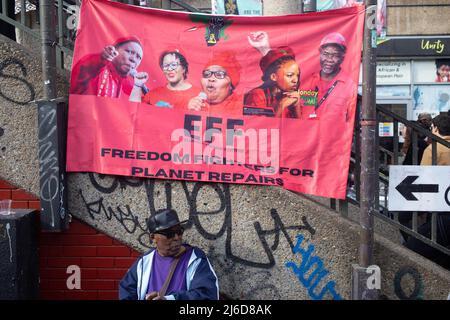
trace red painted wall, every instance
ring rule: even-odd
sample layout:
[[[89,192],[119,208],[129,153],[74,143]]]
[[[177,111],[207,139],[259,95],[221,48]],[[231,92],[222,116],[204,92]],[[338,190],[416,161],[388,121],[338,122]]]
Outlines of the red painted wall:
[[[118,285],[120,280],[139,254],[138,252],[109,237],[77,219],[73,218],[68,231],[59,233],[39,232],[40,281],[40,299],[64,299],[68,300],[85,299],[89,300],[110,299],[118,299]],[[32,195],[0,179],[0,199],[13,199],[12,208],[24,208],[40,209],[39,200]],[[66,273],[69,265],[76,265],[80,267],[81,273],[81,289],[68,290],[66,282],[72,273]]]

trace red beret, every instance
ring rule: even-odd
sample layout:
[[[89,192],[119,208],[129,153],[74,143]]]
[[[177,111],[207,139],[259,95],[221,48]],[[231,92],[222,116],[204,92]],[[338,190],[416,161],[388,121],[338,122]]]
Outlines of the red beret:
[[[339,33],[335,32],[334,32],[326,35],[322,40],[320,44],[320,48],[321,47],[328,44],[335,44],[341,46],[345,51],[346,47],[346,41],[343,35]]]
[[[295,55],[291,48],[287,46],[282,46],[275,49],[270,50],[260,61],[260,66],[263,73],[266,71],[269,66],[277,60],[283,57],[291,57],[294,61],[295,59]]]
[[[169,53],[177,52],[178,53],[186,58],[186,56],[182,50],[179,47],[175,46],[169,46],[161,53],[160,58],[161,59],[166,55]]]
[[[135,36],[131,36],[127,37],[124,37],[120,38],[115,41],[114,46],[117,47],[119,45],[129,42],[135,42],[139,44],[142,48],[142,45],[139,39]]]
[[[237,60],[234,53],[227,51],[221,52],[214,52],[212,57],[205,66],[205,69],[213,65],[217,65],[223,67],[227,73],[230,78],[233,85],[235,87],[237,86],[240,80],[240,76],[241,66]]]

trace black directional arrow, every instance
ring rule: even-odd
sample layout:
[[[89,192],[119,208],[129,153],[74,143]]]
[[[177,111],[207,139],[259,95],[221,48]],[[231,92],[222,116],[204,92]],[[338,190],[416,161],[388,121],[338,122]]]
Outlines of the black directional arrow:
[[[415,192],[420,193],[439,193],[439,184],[412,184],[419,176],[408,176],[395,188],[406,200],[415,201],[419,200],[411,193]]]

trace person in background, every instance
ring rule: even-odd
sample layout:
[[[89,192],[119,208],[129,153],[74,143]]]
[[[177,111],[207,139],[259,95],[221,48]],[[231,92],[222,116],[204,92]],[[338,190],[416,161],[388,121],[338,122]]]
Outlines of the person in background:
[[[404,136],[404,142],[401,151],[405,156],[403,163],[403,165],[413,165],[413,149],[411,145],[412,139],[412,129],[409,127],[405,127]],[[416,163],[420,164],[424,150],[428,146],[427,137],[423,134],[417,131],[417,148],[418,146],[417,154],[418,158]],[[432,119],[431,114],[425,112],[419,114],[416,123],[421,126],[425,130],[430,131],[431,125],[431,121]]]
[[[439,115],[432,119],[431,128],[431,132],[435,135],[445,140],[450,143],[450,117],[446,115]],[[447,147],[441,144],[437,143],[437,150],[436,165],[450,165],[450,148]],[[433,165],[432,160],[432,145],[430,145],[425,149],[420,165]]]
[[[172,209],[161,209],[148,219],[148,229],[150,233],[150,240],[155,243],[156,248],[152,249],[137,260],[126,273],[119,285],[119,299],[124,300],[219,300],[219,290],[218,279],[207,257],[201,249],[182,243],[182,237],[186,221],[180,221],[176,211]]]

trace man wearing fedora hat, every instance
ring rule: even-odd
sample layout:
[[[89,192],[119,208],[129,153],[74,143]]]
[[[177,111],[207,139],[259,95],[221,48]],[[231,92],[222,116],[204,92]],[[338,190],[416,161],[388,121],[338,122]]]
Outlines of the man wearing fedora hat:
[[[133,264],[119,284],[119,299],[124,300],[218,300],[219,294],[218,279],[208,259],[202,250],[182,243],[182,237],[184,230],[184,225],[187,221],[180,221],[175,210],[171,209],[161,209],[148,219],[147,223],[151,241],[157,246],[142,256]]]

